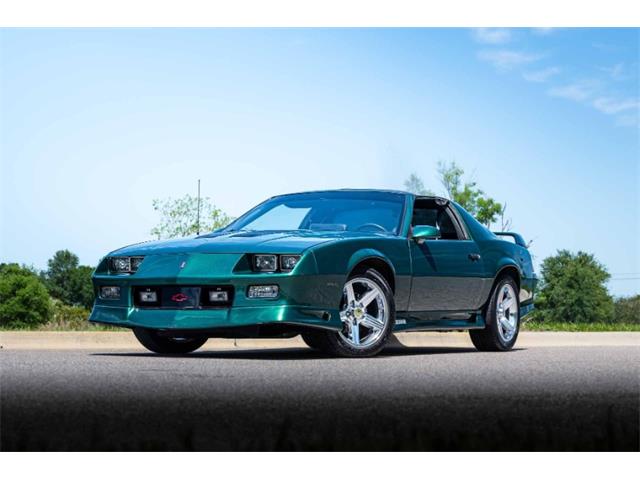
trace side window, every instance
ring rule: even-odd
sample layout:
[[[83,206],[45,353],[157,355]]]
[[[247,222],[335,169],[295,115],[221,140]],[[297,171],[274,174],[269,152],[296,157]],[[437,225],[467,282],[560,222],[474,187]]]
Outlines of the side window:
[[[440,231],[442,239],[452,240],[456,240],[460,239],[452,219],[449,213],[445,207],[438,205],[433,200],[417,199],[414,207],[414,211],[412,221],[412,226],[417,225],[429,225],[438,227]]]

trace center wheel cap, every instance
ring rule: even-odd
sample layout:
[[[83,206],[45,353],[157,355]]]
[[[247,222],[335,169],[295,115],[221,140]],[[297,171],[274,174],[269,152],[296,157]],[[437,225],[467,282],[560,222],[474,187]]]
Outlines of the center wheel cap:
[[[359,307],[355,307],[353,311],[353,314],[355,318],[359,320],[360,319],[364,317],[364,309],[363,309]]]

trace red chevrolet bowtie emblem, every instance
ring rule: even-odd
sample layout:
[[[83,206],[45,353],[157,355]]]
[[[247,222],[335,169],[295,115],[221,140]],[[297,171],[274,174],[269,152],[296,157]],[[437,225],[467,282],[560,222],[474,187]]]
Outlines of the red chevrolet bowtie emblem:
[[[188,300],[189,298],[188,296],[182,293],[177,293],[172,296],[171,299],[172,300],[176,302],[182,302]]]

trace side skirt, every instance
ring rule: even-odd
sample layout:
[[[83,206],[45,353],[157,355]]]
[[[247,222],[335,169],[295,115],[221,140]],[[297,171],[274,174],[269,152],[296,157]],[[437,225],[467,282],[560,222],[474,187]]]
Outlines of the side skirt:
[[[397,312],[394,332],[407,331],[444,331],[459,330],[482,329],[486,327],[486,321],[480,312]]]

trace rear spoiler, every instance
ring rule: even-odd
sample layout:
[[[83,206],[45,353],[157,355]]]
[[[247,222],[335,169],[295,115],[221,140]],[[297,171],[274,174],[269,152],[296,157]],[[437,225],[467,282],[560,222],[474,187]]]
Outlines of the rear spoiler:
[[[525,248],[527,248],[527,245],[524,239],[520,234],[513,232],[493,232],[495,235],[500,236],[509,236],[513,238],[516,244]]]

